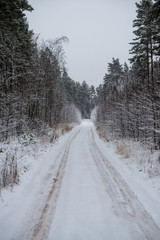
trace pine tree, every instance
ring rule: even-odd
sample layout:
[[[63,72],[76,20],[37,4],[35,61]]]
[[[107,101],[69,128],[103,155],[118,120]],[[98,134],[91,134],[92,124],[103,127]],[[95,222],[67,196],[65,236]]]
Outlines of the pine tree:
[[[31,11],[33,10],[26,0],[17,0],[13,1],[5,0],[1,0],[0,3],[0,95],[3,96],[3,100],[1,103],[0,114],[3,120],[3,128],[7,138],[9,134],[21,131],[22,127],[22,116],[26,110],[23,110],[25,102],[24,99],[24,91],[25,87],[28,77],[28,69],[31,64],[32,46],[32,32],[28,30],[28,25],[25,16],[24,11]],[[23,98],[23,101],[20,99]]]
[[[104,79],[104,91],[105,95],[109,93],[118,92],[118,88],[120,87],[121,83],[123,80],[124,75],[123,70],[123,68],[119,61],[119,59],[115,59],[113,58],[111,63],[108,64],[108,72],[109,73],[105,74]]]
[[[152,20],[154,25],[154,33],[155,33],[153,37],[154,45],[154,51],[155,55],[156,55],[160,56],[160,33],[159,35],[160,31],[160,13],[159,15],[160,11],[160,0],[155,0],[153,5],[152,8],[151,12],[152,16]]]

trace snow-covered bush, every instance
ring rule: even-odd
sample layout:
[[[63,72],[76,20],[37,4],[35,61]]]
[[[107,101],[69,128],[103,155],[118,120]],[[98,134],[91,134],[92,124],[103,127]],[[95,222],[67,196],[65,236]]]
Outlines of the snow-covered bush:
[[[60,136],[65,134],[66,133],[70,131],[76,126],[78,122],[77,123],[73,122],[69,123],[71,122],[63,122],[65,123],[60,123],[56,125],[51,127],[50,142],[51,143],[57,141]]]
[[[40,150],[40,149],[44,149],[44,145],[42,142],[41,138],[36,137],[33,133],[31,134],[31,133],[27,135],[27,134],[16,137],[9,137],[7,141],[4,141],[0,143],[0,189],[9,187],[13,188],[14,184],[19,182],[20,178],[21,175],[29,169],[30,162],[32,159],[37,157]],[[48,138],[48,144],[49,142],[49,136]]]
[[[132,139],[130,139],[119,137],[115,134],[115,131],[111,131],[108,121],[107,124],[103,123],[103,124],[96,123],[96,115],[97,109],[94,109],[93,113],[92,114],[92,120],[96,126],[96,129],[98,133],[100,138],[108,142],[109,142],[110,145],[114,146],[116,153],[117,153],[122,156],[122,160],[131,168],[136,171],[143,172],[147,176],[150,178],[160,175],[160,151],[156,150],[154,150],[151,144],[146,145],[148,144],[143,143],[140,141],[136,141]]]
[[[4,161],[1,166],[0,173],[0,191],[3,188],[7,187],[9,184],[12,188],[15,183],[18,183],[19,179],[18,171],[17,160],[16,152],[14,153],[6,153],[6,155]]]
[[[50,127],[44,124],[41,128],[39,133],[33,130],[33,132],[23,134],[19,136],[10,137],[9,136],[7,140],[0,142],[0,190],[9,186],[13,187],[14,184],[19,182],[21,177],[25,172],[29,170],[32,165],[34,161],[32,161],[38,157],[40,152],[45,150],[49,147],[51,142],[55,142],[60,136],[71,130],[76,126],[81,119],[80,113],[77,108],[73,105],[69,105],[64,108],[62,114],[65,114],[66,119],[71,122],[62,122]]]
[[[74,104],[69,104],[71,105],[66,105],[62,108],[61,113],[61,122],[80,122],[81,120],[81,114],[79,110]]]
[[[91,114],[91,118],[90,116],[92,122],[95,124],[97,120],[97,112],[98,106],[97,106],[92,110]]]
[[[26,135],[28,134],[24,134],[19,137],[19,142],[25,146],[32,144],[35,144],[36,143],[35,136],[33,133],[29,133],[31,134]]]

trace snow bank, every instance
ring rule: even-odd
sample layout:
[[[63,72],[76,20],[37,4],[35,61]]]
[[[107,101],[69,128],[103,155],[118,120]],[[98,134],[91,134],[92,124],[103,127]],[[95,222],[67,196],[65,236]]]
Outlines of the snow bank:
[[[159,173],[160,164],[158,160],[157,161],[157,156],[158,152],[148,152],[148,150],[137,143],[130,141],[125,140],[123,143],[122,139],[121,142],[122,146],[124,146],[124,142],[129,146],[130,146],[128,152],[124,151],[124,155],[117,149],[116,145],[121,143],[114,141],[106,141],[101,138],[100,139],[95,127],[94,130],[96,138],[96,142],[101,146],[101,150],[104,154],[110,160],[112,164],[121,175],[128,184],[138,198],[144,206],[145,208],[155,221],[160,228],[160,209],[159,205],[160,193],[160,174],[156,174]]]
[[[48,128],[44,135],[38,137],[32,133],[28,134],[24,134],[18,137],[12,137],[5,141],[0,143],[0,194],[3,188],[6,188],[12,190],[15,184],[18,184],[21,180],[21,178],[26,172],[31,170],[36,161],[40,159],[44,152],[48,151],[52,147],[54,143],[58,141],[59,137],[65,134],[73,129],[79,123],[62,123],[56,126],[57,127]]]

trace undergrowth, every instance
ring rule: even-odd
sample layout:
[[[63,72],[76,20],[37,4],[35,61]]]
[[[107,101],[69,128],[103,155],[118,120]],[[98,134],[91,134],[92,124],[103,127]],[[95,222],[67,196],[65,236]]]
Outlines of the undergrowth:
[[[32,133],[28,134],[24,134],[20,136],[9,139],[7,141],[3,142],[0,143],[0,193],[3,188],[11,187],[12,190],[14,185],[19,183],[21,174],[29,170],[29,166],[28,159],[38,159],[39,152],[45,150],[51,144],[49,143],[53,143],[58,140],[59,137],[72,130],[76,125],[73,123],[62,123],[55,126],[51,128],[47,127],[49,128],[44,129],[44,133],[42,134],[37,135]]]
[[[75,124],[67,122],[65,123],[61,123],[57,125],[52,126],[51,129],[50,143],[54,142],[62,135],[63,135],[68,132],[72,130],[75,126]]]
[[[102,126],[97,126],[97,128],[96,128],[100,138],[104,140],[113,144],[116,153],[122,156],[123,161],[127,164],[132,168],[136,168],[138,170],[137,171],[145,173],[150,178],[156,177],[156,176],[160,175],[160,151],[154,150],[152,148],[149,144],[144,144],[138,141],[135,141],[131,139],[124,139],[126,138],[117,139],[113,134],[109,132]]]
[[[3,188],[8,187],[6,186],[11,186],[12,189],[14,184],[19,182],[19,178],[18,169],[16,153],[14,154],[10,154],[6,153],[5,161],[4,162],[1,169],[0,176],[0,191]]]

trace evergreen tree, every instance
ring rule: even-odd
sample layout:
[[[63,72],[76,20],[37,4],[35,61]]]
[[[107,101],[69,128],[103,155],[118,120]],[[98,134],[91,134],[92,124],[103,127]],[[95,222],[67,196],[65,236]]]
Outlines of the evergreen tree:
[[[159,56],[160,56],[160,33],[159,35],[160,31],[160,13],[159,15],[160,11],[160,0],[155,0],[153,5],[152,8],[151,12],[152,16],[152,20],[154,25],[154,33],[155,33],[153,37],[154,45],[154,53]]]
[[[28,25],[25,16],[24,11],[33,11],[32,7],[28,3],[28,1],[23,0],[21,1],[17,0],[13,1],[5,0],[7,1],[1,0],[0,3],[0,95],[4,97],[0,107],[0,115],[4,121],[2,121],[4,132],[7,138],[11,131],[11,129],[14,135],[15,131],[20,132],[22,127],[22,116],[25,112],[24,107],[25,103],[24,98],[24,92],[25,86],[27,82],[28,76],[28,70],[31,65],[32,47],[33,47],[32,40],[32,32],[28,30]],[[23,98],[23,101],[20,99]]]
[[[108,72],[109,73],[105,74],[104,79],[104,93],[105,95],[109,93],[110,91],[110,93],[117,92],[119,87],[121,86],[121,81],[122,83],[124,75],[123,70],[123,68],[119,61],[119,59],[115,59],[113,58],[111,63],[108,64]]]
[[[134,55],[131,59],[130,59],[132,63],[136,62],[141,65],[141,71],[143,68],[144,75],[144,79],[142,79],[143,83],[147,81],[149,90],[151,83],[152,80],[152,88],[153,86],[153,57],[153,37],[155,33],[155,27],[154,29],[152,10],[153,4],[152,0],[143,0],[139,3],[136,3],[137,11],[137,17],[133,22],[133,27],[137,29],[132,32],[137,36],[131,44],[133,45],[131,49],[130,53]]]

